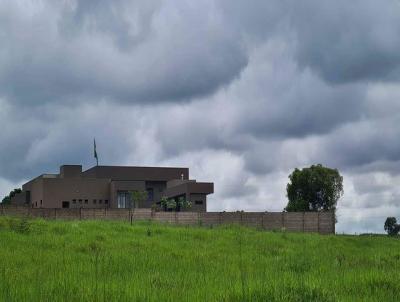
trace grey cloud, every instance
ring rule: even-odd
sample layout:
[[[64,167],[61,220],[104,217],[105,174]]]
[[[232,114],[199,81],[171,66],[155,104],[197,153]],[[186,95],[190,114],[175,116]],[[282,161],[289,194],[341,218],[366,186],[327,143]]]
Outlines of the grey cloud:
[[[272,1],[254,1],[252,4],[228,1],[222,1],[218,4],[222,6],[228,20],[243,36],[253,42],[262,43],[272,36],[284,37],[288,41],[292,41],[295,45],[297,63],[303,68],[310,68],[328,82],[336,84],[364,81],[400,81],[400,56],[399,52],[400,44],[400,5],[398,0],[390,0],[379,3],[374,0],[359,0],[350,2],[345,0],[335,1],[324,0],[320,1],[311,0],[301,1],[290,0]]]
[[[203,2],[204,11],[193,5],[185,4],[178,6],[166,3],[161,7],[154,2],[141,5],[127,5],[128,9],[122,4],[129,3],[118,1],[119,5],[101,2],[89,7],[83,2],[78,2],[76,6],[70,6],[67,13],[62,5],[55,5],[44,2],[43,6],[30,15],[28,8],[16,5],[0,6],[1,24],[0,34],[6,42],[0,56],[0,82],[3,96],[16,102],[27,104],[36,104],[46,102],[60,102],[64,100],[103,98],[125,102],[138,103],[185,100],[212,93],[220,87],[226,85],[239,75],[242,69],[247,63],[247,54],[240,41],[228,27],[223,26],[218,18],[208,14],[207,8],[211,7]]]
[[[309,0],[301,2],[293,1],[291,4],[293,11],[290,21],[297,35],[297,55],[300,66],[308,66],[320,74],[326,80],[333,83],[346,83],[354,81],[398,81],[400,77],[400,23],[399,15],[400,11],[400,3],[396,0],[390,0],[379,3],[373,0],[342,1],[316,1]]]

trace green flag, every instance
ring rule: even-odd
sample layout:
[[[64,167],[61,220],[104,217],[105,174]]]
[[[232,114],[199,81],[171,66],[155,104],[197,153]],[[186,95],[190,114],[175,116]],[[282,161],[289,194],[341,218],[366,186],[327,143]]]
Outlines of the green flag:
[[[96,142],[94,138],[94,156],[96,159],[96,164],[98,167],[98,157],[96,149]]]

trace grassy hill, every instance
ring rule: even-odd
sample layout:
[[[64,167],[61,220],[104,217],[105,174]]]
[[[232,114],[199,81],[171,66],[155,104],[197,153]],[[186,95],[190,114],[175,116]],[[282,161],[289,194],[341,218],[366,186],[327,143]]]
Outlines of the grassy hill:
[[[382,301],[400,301],[400,240],[386,237],[325,236],[313,234],[273,233],[235,226],[225,226],[214,228],[166,226],[147,222],[136,223],[132,226],[125,222],[85,221],[73,221],[69,222],[19,219],[0,217],[0,301]]]

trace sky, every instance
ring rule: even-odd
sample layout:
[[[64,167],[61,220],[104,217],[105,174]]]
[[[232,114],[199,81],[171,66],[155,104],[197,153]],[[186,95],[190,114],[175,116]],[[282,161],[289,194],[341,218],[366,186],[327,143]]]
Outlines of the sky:
[[[339,170],[344,178],[344,196],[338,201],[337,233],[382,232],[386,216],[400,216],[400,0],[353,0],[265,0],[139,1],[117,0],[0,0],[0,195],[4,196],[13,188],[42,173],[57,173],[61,164],[82,164],[85,169],[94,165],[93,140],[95,136],[100,165],[189,166],[191,179],[215,182],[215,193],[208,198],[208,210],[282,211],[287,203],[286,190],[289,175],[293,170],[319,163]]]

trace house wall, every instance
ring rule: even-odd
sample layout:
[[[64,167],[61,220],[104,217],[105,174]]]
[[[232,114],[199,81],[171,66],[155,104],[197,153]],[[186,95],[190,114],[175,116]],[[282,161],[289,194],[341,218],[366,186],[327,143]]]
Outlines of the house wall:
[[[36,178],[22,186],[23,191],[30,191],[30,206],[33,207],[40,207],[41,201],[42,203],[44,198],[43,195],[43,178],[39,177],[40,178]]]
[[[107,178],[115,180],[135,180],[142,181],[140,180],[153,181],[165,181],[173,179],[181,179],[182,173],[184,179],[188,179],[189,173],[189,168],[156,167],[135,167],[101,166],[96,166],[82,173],[82,177],[97,178]]]
[[[23,205],[26,203],[26,191],[22,191],[21,193],[17,193],[12,197],[11,198],[11,204],[16,205],[22,206]]]
[[[63,200],[69,202],[70,208],[101,208],[109,206],[110,198],[110,181],[106,179],[93,179],[71,178],[43,178],[43,201],[42,208],[61,208]],[[108,203],[106,204],[106,199]]]
[[[191,203],[191,208],[189,209],[187,209],[187,211],[200,212],[205,212],[207,208],[206,203],[206,195],[204,194],[190,194],[189,200]],[[196,204],[196,201],[200,201],[203,203],[201,204]]]
[[[145,182],[143,181],[111,181],[111,202],[110,206],[113,208],[118,208],[118,202],[117,197],[118,191],[135,191],[135,190],[139,191],[143,191],[146,189]]]
[[[155,203],[159,202],[161,199],[163,197],[166,186],[166,181],[162,182],[146,181],[146,189],[151,188],[153,189],[153,200],[149,200],[144,203],[143,207],[151,208],[151,206]]]

